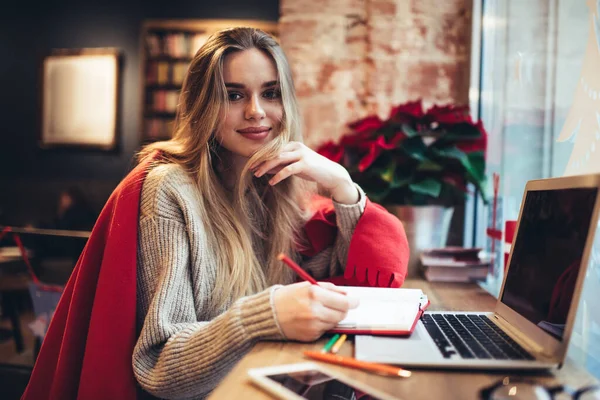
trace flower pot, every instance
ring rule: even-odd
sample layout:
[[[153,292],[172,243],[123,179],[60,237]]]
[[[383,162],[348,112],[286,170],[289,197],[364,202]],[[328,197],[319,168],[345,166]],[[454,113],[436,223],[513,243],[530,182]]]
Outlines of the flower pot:
[[[447,208],[440,206],[409,206],[387,205],[386,209],[402,221],[407,236],[410,249],[410,255],[408,267],[407,278],[413,278],[419,275],[420,255],[422,251],[426,249],[444,247],[446,243],[454,208]]]

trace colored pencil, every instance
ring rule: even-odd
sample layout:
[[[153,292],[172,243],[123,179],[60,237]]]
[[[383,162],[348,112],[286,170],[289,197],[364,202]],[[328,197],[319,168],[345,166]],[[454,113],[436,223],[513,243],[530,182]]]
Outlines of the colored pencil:
[[[328,353],[337,341],[340,336],[339,334],[335,334],[326,344],[321,351],[323,353]]]
[[[345,335],[344,333],[335,343],[331,349],[331,353],[335,354],[338,352],[345,341],[347,337],[346,333]]]
[[[334,354],[309,351],[304,351],[304,356],[320,361],[348,367],[356,368],[375,373],[398,377],[411,377],[411,372],[401,368],[388,365],[374,363],[356,360],[355,358],[344,357]]]
[[[302,279],[316,285],[317,281],[305,271],[297,264],[283,253],[281,253],[277,256],[278,260],[282,261],[298,274]]]

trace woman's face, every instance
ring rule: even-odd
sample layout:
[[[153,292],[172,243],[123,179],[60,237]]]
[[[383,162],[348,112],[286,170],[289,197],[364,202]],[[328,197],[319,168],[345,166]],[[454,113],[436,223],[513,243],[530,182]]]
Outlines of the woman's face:
[[[216,133],[216,137],[224,148],[236,156],[246,159],[279,134],[283,112],[280,89],[277,80],[277,72],[275,62],[258,48],[230,53],[224,58],[223,73],[224,81],[228,92],[229,106],[223,117],[220,125]]]

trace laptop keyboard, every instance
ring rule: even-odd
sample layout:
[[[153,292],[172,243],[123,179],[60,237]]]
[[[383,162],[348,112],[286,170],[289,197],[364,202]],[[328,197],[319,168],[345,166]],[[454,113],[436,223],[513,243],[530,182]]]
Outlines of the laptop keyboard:
[[[448,358],[457,353],[464,359],[534,360],[534,358],[495,324],[486,315],[464,314],[444,314],[426,313],[421,318],[425,327],[444,357]]]

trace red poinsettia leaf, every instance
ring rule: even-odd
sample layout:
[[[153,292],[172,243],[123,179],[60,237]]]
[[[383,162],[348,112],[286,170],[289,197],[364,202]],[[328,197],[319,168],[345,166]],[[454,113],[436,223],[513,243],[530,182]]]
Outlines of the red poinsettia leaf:
[[[456,143],[456,147],[466,153],[470,153],[478,151],[486,152],[487,148],[487,133],[483,126],[482,120],[479,120],[476,125],[475,125],[481,134],[481,135],[473,140],[467,140],[461,141]]]
[[[347,126],[351,129],[357,134],[365,133],[370,134],[374,132],[383,126],[384,122],[377,116],[369,116],[365,118],[351,123]]]
[[[367,151],[377,140],[369,136],[361,135],[350,134],[345,136],[341,138],[340,143],[341,146],[347,148],[352,148],[357,149],[363,151]]]
[[[386,142],[384,137],[383,136],[379,136],[375,141],[376,145],[385,150],[391,150],[397,148],[399,143],[404,139],[407,137],[403,132],[397,132],[392,139],[388,142]]]
[[[468,153],[479,151],[486,151],[486,142],[485,138],[476,138],[478,139],[456,143],[456,147],[463,152]]]
[[[340,144],[345,147],[357,147],[357,146],[365,141],[365,138],[362,137],[358,135],[352,134],[347,134],[349,135],[344,135],[340,140]]]
[[[396,106],[392,108],[390,115],[394,116],[398,114],[403,114],[415,117],[415,118],[419,118],[423,117],[424,113],[421,100],[416,100],[418,101],[409,102],[402,104]]]
[[[390,143],[393,147],[394,148],[402,141],[408,137],[404,132],[400,131],[398,132],[396,132]]]
[[[322,155],[331,160],[338,163],[342,160],[344,154],[344,150],[343,146],[336,144],[332,141],[330,141],[325,143],[317,149],[317,153]]]
[[[441,106],[434,105],[425,113],[425,119],[431,122],[435,122],[439,124],[473,123],[469,113],[469,106],[455,106],[451,105]]]
[[[390,119],[395,122],[400,123],[406,123],[414,121],[423,118],[424,112],[421,99],[416,101],[404,103],[396,106],[391,109],[390,115]]]
[[[377,146],[375,142],[372,142],[366,155],[360,160],[358,168],[359,172],[363,172],[372,165],[372,164],[381,152],[381,147]]]

